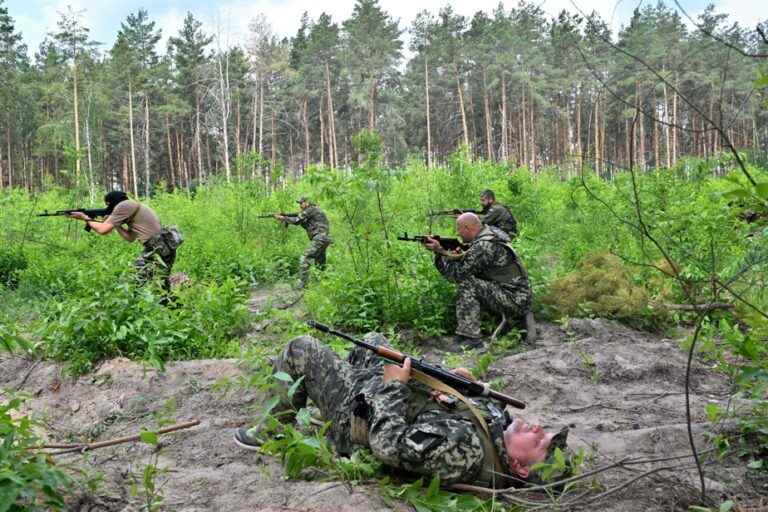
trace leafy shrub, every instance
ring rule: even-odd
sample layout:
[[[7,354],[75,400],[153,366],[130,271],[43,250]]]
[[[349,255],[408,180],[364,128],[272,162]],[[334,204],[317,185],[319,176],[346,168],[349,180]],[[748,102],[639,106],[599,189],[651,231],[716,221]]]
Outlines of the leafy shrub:
[[[89,371],[98,361],[117,356],[148,360],[151,364],[161,367],[166,360],[232,356],[237,354],[239,345],[236,339],[248,325],[249,318],[245,303],[246,290],[242,282],[229,277],[220,284],[213,282],[208,284],[192,283],[178,291],[171,306],[163,306],[159,300],[159,289],[152,287],[137,289],[129,279],[124,279],[115,286],[106,284],[81,290],[62,300],[51,300],[49,309],[44,315],[41,335],[48,355],[68,363],[70,372],[77,374]]]
[[[549,294],[543,299],[544,303],[551,305],[562,315],[579,316],[586,314],[615,318],[625,318],[642,317],[648,308],[648,294],[643,288],[635,285],[631,282],[627,271],[616,256],[602,253],[588,256],[580,265],[579,269],[553,283]]]
[[[14,398],[5,403],[0,403],[0,478],[0,512],[28,512],[65,510],[64,497],[69,480],[67,476],[45,458],[47,457],[29,449],[40,444],[32,429],[33,423],[25,416],[11,415],[12,411],[17,410],[21,404],[21,399]]]
[[[0,249],[0,284],[9,288],[15,288],[18,284],[20,273],[27,268],[28,264],[27,260],[23,252],[17,249]]]

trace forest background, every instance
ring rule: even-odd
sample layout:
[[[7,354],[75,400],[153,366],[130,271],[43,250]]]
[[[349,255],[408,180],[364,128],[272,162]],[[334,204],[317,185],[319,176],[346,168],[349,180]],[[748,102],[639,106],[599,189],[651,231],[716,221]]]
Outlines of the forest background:
[[[63,11],[57,26],[31,56],[6,9],[0,1],[0,185],[39,189],[55,184],[69,186],[84,179],[93,201],[97,191],[117,187],[144,197],[159,188],[189,188],[214,176],[227,182],[258,177],[277,184],[288,175],[299,177],[313,164],[345,168],[358,160],[352,137],[362,129],[376,130],[382,136],[384,164],[398,165],[415,156],[432,166],[464,144],[472,157],[524,166],[534,171],[556,164],[565,176],[573,176],[585,159],[597,175],[608,176],[628,163],[630,153],[640,169],[673,167],[683,155],[710,157],[723,150],[723,142],[707,120],[722,122],[736,148],[758,148],[766,136],[765,112],[759,109],[765,90],[753,90],[759,59],[749,58],[765,46],[753,27],[744,27],[708,6],[696,19],[664,3],[640,5],[627,24],[614,35],[599,14],[565,11],[550,19],[537,4],[524,2],[465,18],[448,6],[436,13],[423,11],[407,27],[394,20],[376,0],[360,0],[346,20],[304,16],[294,37],[278,37],[263,14],[251,20],[248,39],[231,44],[227,33],[205,34],[202,23],[189,12],[179,33],[170,35],[166,49],[158,47],[162,35],[147,10],[139,9],[124,20],[111,48],[91,40],[83,11]],[[235,159],[249,155],[251,164],[235,168]],[[638,107],[645,114],[633,129],[633,116]],[[613,47],[644,58],[643,64]],[[67,158],[75,158],[74,169],[67,168]],[[665,77],[663,84],[648,67]]]

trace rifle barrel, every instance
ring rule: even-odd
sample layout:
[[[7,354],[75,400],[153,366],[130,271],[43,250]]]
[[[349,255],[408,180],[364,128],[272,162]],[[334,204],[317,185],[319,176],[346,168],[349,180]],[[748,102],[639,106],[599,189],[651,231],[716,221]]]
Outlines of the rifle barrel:
[[[466,390],[467,394],[475,396],[485,396],[520,409],[525,409],[525,403],[513,397],[491,389],[487,384],[470,380],[455,373],[411,357],[413,368],[440,380],[453,387],[458,387]],[[373,351],[380,356],[398,363],[403,363],[408,356],[388,347],[372,345],[364,341],[358,340],[349,335],[334,329],[326,325],[309,319],[308,325],[322,332],[336,336]]]

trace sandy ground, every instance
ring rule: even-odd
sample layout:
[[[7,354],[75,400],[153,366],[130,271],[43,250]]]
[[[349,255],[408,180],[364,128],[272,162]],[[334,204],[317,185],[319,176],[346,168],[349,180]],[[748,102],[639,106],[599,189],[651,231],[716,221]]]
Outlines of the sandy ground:
[[[44,424],[47,439],[58,442],[106,440],[135,433],[143,426],[154,426],[153,414],[165,409],[174,421],[201,420],[199,427],[161,436],[160,466],[168,470],[161,478],[166,511],[367,511],[392,510],[379,496],[375,485],[350,486],[340,482],[285,481],[279,461],[254,452],[240,450],[231,440],[233,428],[250,423],[260,400],[241,386],[224,386],[248,374],[235,360],[208,360],[171,363],[162,373],[123,358],[105,362],[95,373],[75,379],[64,376],[58,363],[31,361],[2,353],[0,357],[0,389],[19,389],[30,396],[24,407]],[[573,319],[565,328],[543,323],[539,342],[532,350],[500,358],[491,365],[488,377],[502,380],[504,391],[529,403],[524,417],[552,428],[571,425],[570,447],[587,451],[591,468],[626,459],[650,459],[689,454],[683,394],[685,355],[677,341],[635,331],[609,321]],[[86,468],[90,476],[102,475],[103,481],[94,495],[84,487],[74,491],[82,498],[72,505],[73,510],[139,510],[141,501],[129,492],[152,454],[152,448],[140,442],[96,450],[84,459],[80,454],[57,457],[60,462]],[[685,510],[699,480],[690,468],[657,472],[597,503],[584,505],[585,510],[626,511]],[[705,405],[710,402],[725,403],[729,397],[726,379],[699,362],[692,371],[691,399],[695,437],[699,450],[707,450]],[[706,484],[713,499],[738,494],[758,504],[755,488],[744,485],[743,463],[719,461],[705,454]],[[655,468],[691,463],[690,458],[611,470],[595,477],[593,496]],[[256,313],[269,299],[263,291],[255,294],[250,308]],[[258,339],[269,325],[257,325],[251,336]]]

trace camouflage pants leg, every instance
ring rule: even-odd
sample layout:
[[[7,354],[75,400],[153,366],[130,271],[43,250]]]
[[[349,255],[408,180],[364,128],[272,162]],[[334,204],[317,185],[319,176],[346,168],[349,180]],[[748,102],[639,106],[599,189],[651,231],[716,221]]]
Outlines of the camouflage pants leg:
[[[480,324],[481,307],[498,314],[505,314],[509,319],[523,316],[530,310],[531,300],[531,292],[530,287],[526,280],[521,279],[517,282],[503,284],[493,281],[470,277],[460,282],[458,286],[456,309],[457,325],[456,334],[477,338],[481,337]]]
[[[327,237],[321,236],[317,236],[311,240],[309,247],[300,258],[299,269],[299,274],[301,285],[305,287],[309,280],[310,268],[311,264],[315,264],[321,269],[325,267],[326,259],[326,248],[330,245],[330,241]]]
[[[157,276],[163,278],[163,287],[167,294],[170,292],[170,283],[169,279],[172,267],[175,261],[176,251],[172,249],[161,239],[155,237],[146,243],[142,252],[136,260],[135,265],[137,272],[137,281],[139,286],[143,286]]]
[[[294,382],[304,378],[291,398],[286,395],[291,383],[281,383],[279,394],[281,401],[278,409],[282,411],[299,409],[305,406],[309,397],[318,406],[324,418],[331,420],[338,417],[345,404],[349,402],[352,391],[352,368],[349,363],[340,359],[331,348],[309,336],[300,336],[290,341],[274,364],[275,370],[284,372],[291,376]]]

